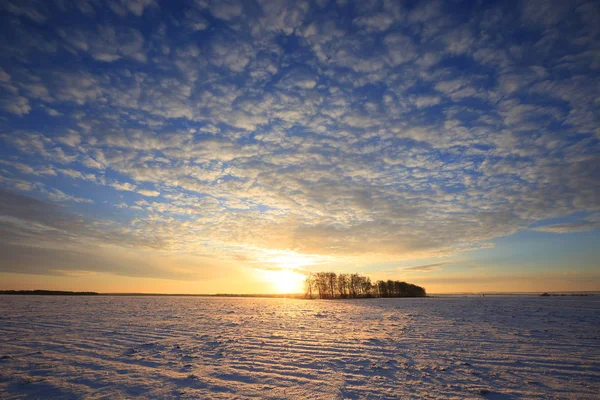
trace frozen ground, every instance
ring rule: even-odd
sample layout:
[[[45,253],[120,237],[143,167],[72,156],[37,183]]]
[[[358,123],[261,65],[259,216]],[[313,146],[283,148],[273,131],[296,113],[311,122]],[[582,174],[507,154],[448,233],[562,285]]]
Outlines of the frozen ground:
[[[498,399],[521,398],[553,398],[594,399],[600,392],[600,297],[483,297],[325,301],[175,297],[70,297],[0,296],[0,399],[25,398],[229,398],[321,398],[325,399],[362,398],[479,398]]]

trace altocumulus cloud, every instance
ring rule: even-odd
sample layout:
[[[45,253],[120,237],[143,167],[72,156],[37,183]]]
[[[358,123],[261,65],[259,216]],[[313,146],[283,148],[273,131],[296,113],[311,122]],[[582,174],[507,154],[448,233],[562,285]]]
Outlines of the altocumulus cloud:
[[[478,4],[437,1],[181,1],[12,1],[4,1],[0,34],[0,139],[3,245],[12,259],[1,263],[2,271],[46,272],[39,261],[53,257],[75,268],[84,242],[91,246],[117,246],[207,257],[234,259],[264,250],[292,249],[305,254],[398,257],[440,256],[488,245],[487,241],[525,229],[538,221],[580,213],[587,215],[598,209],[600,114],[599,43],[600,7],[597,1],[513,1]],[[121,261],[95,260],[93,269],[139,276]],[[580,225],[557,225],[535,228],[549,233],[597,229],[597,221]],[[191,275],[147,266],[144,275],[188,279]],[[435,270],[441,263],[411,268]]]

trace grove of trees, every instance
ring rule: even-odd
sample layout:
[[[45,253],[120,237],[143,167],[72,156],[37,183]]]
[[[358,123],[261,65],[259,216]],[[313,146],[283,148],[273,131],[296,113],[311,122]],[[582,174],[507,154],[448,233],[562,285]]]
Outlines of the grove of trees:
[[[305,282],[305,298],[333,299],[356,298],[387,297],[426,297],[426,292],[424,288],[416,285],[404,282],[391,280],[372,283],[370,278],[356,274],[337,274],[333,272],[317,272],[308,275]]]

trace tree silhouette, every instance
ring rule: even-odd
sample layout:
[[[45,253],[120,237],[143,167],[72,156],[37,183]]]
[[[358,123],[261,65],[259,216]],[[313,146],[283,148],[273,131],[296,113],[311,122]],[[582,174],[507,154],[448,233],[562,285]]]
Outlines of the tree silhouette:
[[[424,288],[407,282],[389,280],[372,283],[370,278],[356,274],[337,274],[333,272],[318,272],[307,275],[305,283],[305,298],[333,299],[356,298],[363,298],[378,297],[382,298],[395,297],[426,297],[426,292]]]

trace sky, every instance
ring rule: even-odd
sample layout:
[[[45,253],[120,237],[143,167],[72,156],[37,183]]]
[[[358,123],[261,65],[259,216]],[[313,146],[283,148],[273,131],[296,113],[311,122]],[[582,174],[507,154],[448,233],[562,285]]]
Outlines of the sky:
[[[165,293],[272,293],[301,290],[304,274],[317,271],[356,272],[377,279],[401,280],[424,286],[429,293],[456,292],[600,290],[600,4],[596,1],[309,1],[4,0],[0,12],[0,289],[46,289]]]

